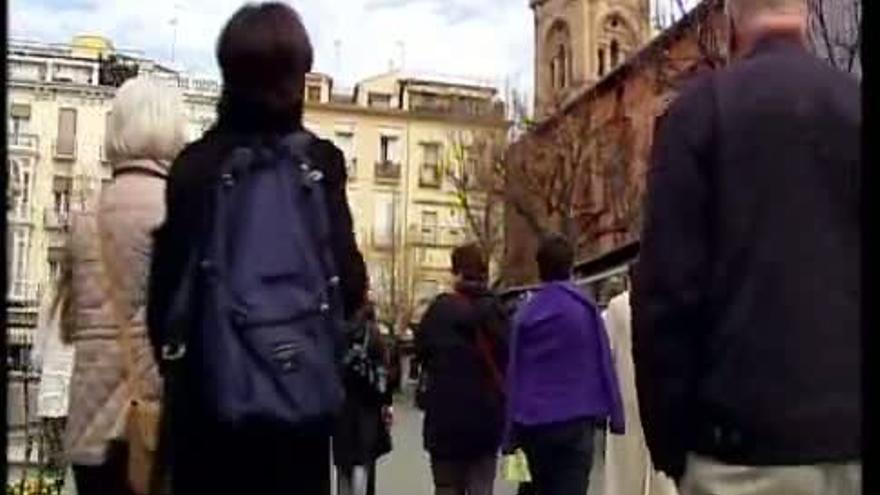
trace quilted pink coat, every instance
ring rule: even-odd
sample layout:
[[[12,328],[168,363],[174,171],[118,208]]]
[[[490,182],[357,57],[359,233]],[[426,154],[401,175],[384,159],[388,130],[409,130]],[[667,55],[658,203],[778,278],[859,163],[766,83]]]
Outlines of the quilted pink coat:
[[[146,335],[145,318],[147,283],[153,231],[164,219],[164,199],[165,181],[157,177],[140,174],[126,174],[118,177],[102,191],[96,208],[89,208],[72,216],[69,250],[72,271],[73,325],[71,337],[76,351],[70,390],[69,416],[65,437],[66,451],[71,462],[78,465],[99,465],[105,462],[108,442],[122,439],[131,393],[124,377],[124,363],[117,337],[119,330],[108,298],[105,270],[100,258],[97,218],[99,214],[109,239],[108,261],[115,264],[118,275],[122,280],[119,298],[131,319],[138,376],[144,381],[144,388],[151,397],[158,397],[161,390],[158,373]],[[144,167],[166,174],[166,166],[154,161],[142,160],[116,164],[117,169],[124,166]]]

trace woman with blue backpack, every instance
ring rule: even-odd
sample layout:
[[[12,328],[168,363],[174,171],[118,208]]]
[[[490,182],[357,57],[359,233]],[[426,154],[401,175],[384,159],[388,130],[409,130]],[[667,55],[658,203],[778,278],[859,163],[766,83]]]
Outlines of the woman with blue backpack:
[[[362,306],[366,287],[362,256],[357,247],[345,187],[347,180],[343,154],[335,145],[308,132],[303,125],[305,75],[312,69],[313,49],[300,16],[288,4],[274,2],[243,5],[225,25],[217,43],[217,57],[224,81],[216,124],[178,156],[170,171],[166,201],[168,217],[155,236],[155,251],[151,268],[148,315],[150,335],[164,378],[162,441],[159,447],[177,494],[274,494],[330,495],[331,453],[330,439],[346,396],[340,369],[347,321]]]

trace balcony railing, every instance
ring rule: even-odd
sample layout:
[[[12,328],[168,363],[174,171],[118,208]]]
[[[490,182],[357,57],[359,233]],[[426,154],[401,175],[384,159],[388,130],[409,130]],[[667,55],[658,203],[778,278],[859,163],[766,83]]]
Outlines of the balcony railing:
[[[413,235],[413,243],[417,245],[440,247],[452,247],[460,245],[466,241],[465,229],[458,227],[449,227],[423,226],[416,229]]]
[[[36,208],[30,205],[23,205],[16,201],[12,201],[11,207],[7,209],[7,219],[10,223],[21,224],[34,224],[38,213]]]
[[[47,208],[44,213],[44,225],[47,230],[66,230],[69,225],[69,214],[55,210],[54,208]]]
[[[101,146],[100,144],[100,160],[101,164],[105,166],[109,166],[111,164],[111,160],[109,158],[107,153],[106,146],[102,144]]]
[[[38,303],[40,294],[40,284],[36,282],[21,280],[9,280],[9,289],[7,298],[9,302],[21,304],[34,304]]]
[[[33,134],[9,133],[8,136],[8,145],[10,151],[21,151],[35,153],[38,151],[39,137]]]
[[[441,183],[441,174],[439,165],[435,164],[423,164],[420,169],[419,180],[419,184],[421,187],[436,188],[440,187]]]
[[[401,164],[388,161],[381,161],[376,163],[375,170],[375,176],[378,181],[391,181],[395,182],[400,180],[401,176]]]
[[[349,181],[355,181],[357,178],[357,157],[353,157],[346,160],[346,169],[347,177]]]
[[[53,143],[53,156],[55,160],[64,161],[75,161],[77,156],[77,142],[73,140],[72,146],[68,149],[60,149],[59,145],[57,138]]]

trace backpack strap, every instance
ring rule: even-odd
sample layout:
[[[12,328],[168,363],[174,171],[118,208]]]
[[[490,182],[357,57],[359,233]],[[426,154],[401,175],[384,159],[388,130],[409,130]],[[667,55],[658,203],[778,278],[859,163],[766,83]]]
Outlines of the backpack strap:
[[[328,314],[342,320],[342,299],[340,291],[340,280],[329,243],[330,233],[330,221],[327,210],[326,201],[326,183],[324,179],[324,173],[312,163],[308,153],[309,147],[314,140],[314,136],[306,131],[298,131],[282,138],[280,145],[285,154],[294,160],[294,165],[300,169],[295,172],[301,174],[299,183],[311,193],[316,195],[317,202],[315,214],[306,215],[308,226],[318,243],[314,246],[325,275],[329,277],[324,295],[325,299],[323,304],[328,304],[331,310]]]

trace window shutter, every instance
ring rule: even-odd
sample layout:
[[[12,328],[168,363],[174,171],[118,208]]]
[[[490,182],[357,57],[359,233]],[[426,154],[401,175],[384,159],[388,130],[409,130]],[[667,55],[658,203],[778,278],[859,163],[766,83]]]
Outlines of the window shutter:
[[[75,151],[76,131],[76,120],[77,114],[75,109],[66,108],[59,111],[58,131],[57,142],[57,153],[65,155],[73,155]]]

